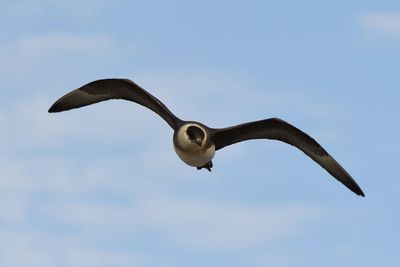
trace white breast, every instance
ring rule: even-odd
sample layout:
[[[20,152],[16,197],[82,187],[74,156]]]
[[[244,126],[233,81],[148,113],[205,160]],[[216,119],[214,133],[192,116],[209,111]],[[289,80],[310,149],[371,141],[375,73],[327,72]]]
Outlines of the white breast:
[[[211,161],[215,154],[215,146],[213,143],[210,147],[205,147],[205,144],[207,144],[208,139],[207,132],[204,128],[197,124],[190,123],[183,126],[179,129],[176,135],[174,142],[174,148],[177,154],[180,158],[183,161],[187,164],[191,166],[197,167],[201,167]],[[190,141],[186,133],[187,128],[194,125],[201,128],[207,134],[203,141],[201,147],[194,143]]]

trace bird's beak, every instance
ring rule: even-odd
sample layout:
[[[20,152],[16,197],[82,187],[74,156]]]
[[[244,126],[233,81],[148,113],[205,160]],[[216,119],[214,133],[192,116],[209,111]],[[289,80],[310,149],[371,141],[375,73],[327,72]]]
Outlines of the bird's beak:
[[[197,138],[193,141],[199,146],[201,146],[202,142],[203,141],[199,138]]]

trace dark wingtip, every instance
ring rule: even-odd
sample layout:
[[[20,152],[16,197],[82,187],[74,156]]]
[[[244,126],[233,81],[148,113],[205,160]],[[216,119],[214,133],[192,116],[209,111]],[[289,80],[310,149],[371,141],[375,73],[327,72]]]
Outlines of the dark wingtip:
[[[365,195],[363,191],[361,189],[356,183],[355,185],[357,186],[353,189],[351,189],[354,193],[358,195],[358,196],[365,197]]]
[[[57,108],[57,104],[56,106],[57,103],[58,102],[55,103],[49,108],[48,113],[53,113],[61,111],[58,109]]]
[[[64,111],[72,109],[73,107],[68,106],[68,102],[65,101],[65,97],[58,99],[49,109],[48,112],[51,113],[55,113]]]

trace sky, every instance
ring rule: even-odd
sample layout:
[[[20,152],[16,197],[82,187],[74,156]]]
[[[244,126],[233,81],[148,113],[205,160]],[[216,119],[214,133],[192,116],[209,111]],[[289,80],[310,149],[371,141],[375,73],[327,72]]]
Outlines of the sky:
[[[398,176],[399,125],[400,9],[398,1],[208,1],[95,1],[43,1],[0,0],[0,266],[26,267],[153,266],[196,267],[289,266],[398,266],[400,180]],[[181,119],[199,121],[211,127],[225,127],[249,121],[275,117],[284,119],[311,135],[350,172],[366,194],[365,198],[356,196],[301,152],[283,143],[266,140],[248,141],[217,151],[212,173],[187,166],[175,154],[172,144],[172,131],[162,119],[142,106],[124,101],[110,101],[64,113],[50,114],[46,110],[62,95],[93,80],[113,77],[129,78],[159,98]]]

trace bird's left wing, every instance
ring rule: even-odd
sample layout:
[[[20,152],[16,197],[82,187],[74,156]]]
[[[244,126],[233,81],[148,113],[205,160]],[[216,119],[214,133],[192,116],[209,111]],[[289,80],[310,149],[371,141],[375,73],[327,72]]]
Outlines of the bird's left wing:
[[[282,141],[298,148],[311,158],[352,191],[358,195],[364,196],[364,193],[354,180],[338,162],[331,156],[311,137],[302,131],[288,123],[280,119],[274,118],[247,123],[231,127],[220,129],[213,129],[213,140],[215,144],[216,150],[220,149],[226,146],[239,142],[252,139],[272,139]]]
[[[60,112],[85,106],[111,99],[122,99],[134,102],[144,106],[150,109],[159,115],[174,129],[176,129],[181,120],[174,115],[162,102],[139,86],[133,82],[127,79],[105,79],[99,80],[87,84],[67,94],[54,103],[49,110],[50,113],[55,112]]]

